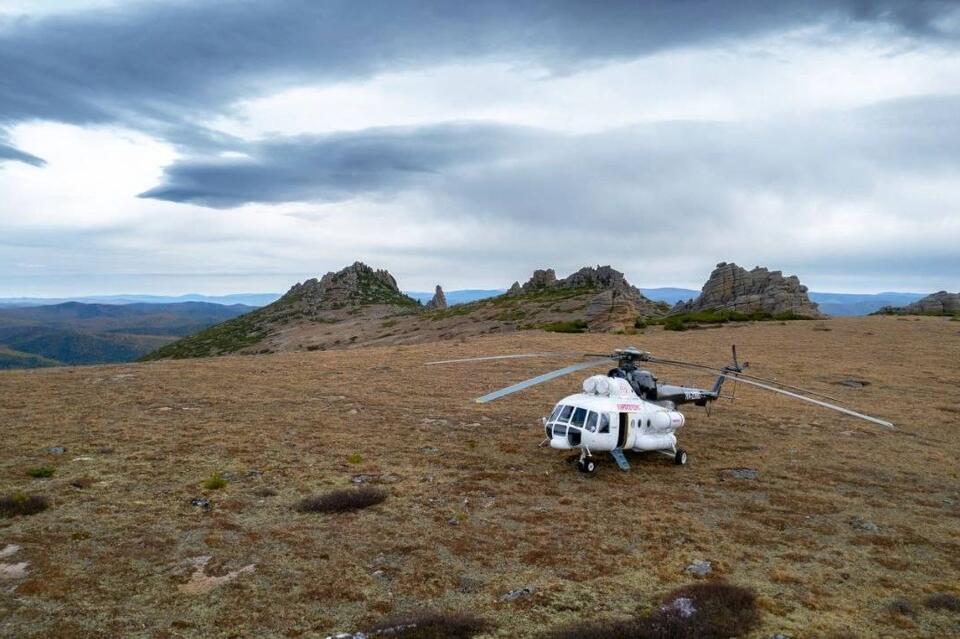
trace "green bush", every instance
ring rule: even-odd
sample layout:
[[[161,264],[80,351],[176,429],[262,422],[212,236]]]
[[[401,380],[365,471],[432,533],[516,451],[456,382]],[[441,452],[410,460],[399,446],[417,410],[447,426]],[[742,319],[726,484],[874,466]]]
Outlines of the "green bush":
[[[7,517],[11,517],[19,515],[29,515],[36,514],[45,510],[49,507],[49,502],[44,496],[28,496],[20,492],[0,497],[0,515]]]
[[[582,320],[575,320],[571,321],[560,321],[547,323],[540,325],[541,329],[549,332],[568,333],[582,333],[586,331],[588,325],[586,321]]]
[[[347,458],[348,463],[353,464],[358,464],[362,462],[362,455],[358,453],[351,453]]]
[[[32,467],[27,470],[27,474],[31,477],[36,478],[48,478],[52,476],[55,472],[55,468],[48,466],[40,466],[38,467]]]
[[[676,331],[684,331],[688,330],[688,327],[682,318],[678,317],[671,317],[666,319],[666,320],[663,324],[665,330]]]
[[[228,483],[220,474],[215,472],[208,479],[203,482],[203,487],[208,490],[218,490],[226,487]]]

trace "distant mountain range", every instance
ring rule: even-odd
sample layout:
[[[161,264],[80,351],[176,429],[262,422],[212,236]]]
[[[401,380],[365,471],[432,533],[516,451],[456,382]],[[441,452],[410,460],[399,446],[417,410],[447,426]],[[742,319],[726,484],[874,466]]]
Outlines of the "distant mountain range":
[[[142,303],[149,304],[170,304],[186,302],[203,302],[212,304],[227,305],[240,304],[253,307],[264,306],[278,299],[281,294],[271,293],[250,293],[246,294],[231,294],[219,296],[210,296],[198,294],[188,294],[177,296],[144,295],[136,294],[86,296],[55,298],[22,297],[12,298],[0,298],[0,308],[9,307],[44,306],[61,304],[69,302],[78,302],[86,304],[121,304],[125,305]]]
[[[227,305],[202,302],[162,303],[94,304],[67,302],[59,304],[0,308],[0,370],[5,369],[80,364],[111,363],[131,361],[177,339],[251,311],[255,307],[237,304]]]
[[[240,304],[252,307],[266,306],[282,296],[277,293],[251,293],[216,296],[193,294],[177,296],[127,295],[93,296],[70,298],[0,298],[0,308],[55,305],[70,302],[119,305],[142,304],[170,304],[186,302],[200,302],[222,305]],[[898,292],[886,292],[874,294],[856,294],[821,292],[809,292],[810,299],[819,304],[821,311],[827,315],[842,316],[867,315],[886,306],[904,306],[925,297],[924,293]],[[654,301],[661,301],[672,304],[697,297],[699,290],[672,287],[640,288],[645,296]],[[448,305],[463,304],[504,294],[507,289],[464,289],[445,292]],[[434,292],[406,291],[405,294],[423,303],[429,302]]]

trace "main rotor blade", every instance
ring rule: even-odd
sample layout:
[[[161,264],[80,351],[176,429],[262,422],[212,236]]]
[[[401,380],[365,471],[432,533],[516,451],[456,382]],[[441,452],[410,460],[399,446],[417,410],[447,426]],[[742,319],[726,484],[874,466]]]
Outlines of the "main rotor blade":
[[[836,402],[841,402],[841,399],[819,392],[795,386],[774,380],[739,372],[736,378],[741,380],[748,379],[773,385],[779,387],[830,400]],[[653,363],[661,363],[671,365],[702,369],[717,374],[724,371],[719,368],[695,363],[683,362],[675,360],[670,360],[653,357],[649,360]]]
[[[741,374],[731,373],[704,365],[678,361],[653,358],[652,362],[694,369],[708,370],[725,378],[761,388],[821,406],[889,428],[894,429],[894,423],[870,416],[839,406],[809,397],[787,390],[749,379],[745,379]]]
[[[609,358],[593,360],[576,364],[541,375],[493,392],[476,399],[475,402],[480,403],[486,403],[516,392],[553,379],[588,368],[609,363]]]
[[[755,386],[774,392],[805,401],[874,423],[892,429],[894,428],[894,423],[870,416],[839,406],[805,396],[789,391],[751,380],[747,379],[743,379],[734,374],[721,373],[722,376],[739,382]]]
[[[455,359],[428,362],[424,365],[431,365],[446,364],[498,360],[527,358],[544,357],[579,357],[581,354],[577,354],[554,352],[544,352],[542,353],[534,353],[516,354]]]

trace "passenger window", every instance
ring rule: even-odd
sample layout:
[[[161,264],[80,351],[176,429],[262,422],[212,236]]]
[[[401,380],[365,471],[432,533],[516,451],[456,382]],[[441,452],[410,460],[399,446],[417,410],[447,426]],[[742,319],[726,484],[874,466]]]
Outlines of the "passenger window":
[[[605,413],[600,415],[600,422],[599,433],[610,433],[610,422],[608,414]]]
[[[577,408],[574,413],[571,422],[572,426],[582,427],[584,423],[586,416],[587,410],[583,408]]]
[[[565,422],[569,421],[570,416],[573,411],[573,406],[564,406],[562,411],[560,415],[556,421],[561,421]]]
[[[589,413],[585,423],[585,427],[587,431],[592,432],[596,432],[598,417],[596,413],[591,411]]]

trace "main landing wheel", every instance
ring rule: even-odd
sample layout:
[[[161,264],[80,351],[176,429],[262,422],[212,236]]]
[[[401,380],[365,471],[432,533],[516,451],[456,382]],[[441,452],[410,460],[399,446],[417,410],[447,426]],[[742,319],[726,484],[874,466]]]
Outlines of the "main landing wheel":
[[[578,467],[580,471],[585,473],[590,474],[594,473],[596,469],[596,462],[591,456],[583,460],[578,461]]]
[[[676,465],[687,465],[687,453],[683,448],[676,450],[675,458],[674,460]]]

